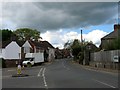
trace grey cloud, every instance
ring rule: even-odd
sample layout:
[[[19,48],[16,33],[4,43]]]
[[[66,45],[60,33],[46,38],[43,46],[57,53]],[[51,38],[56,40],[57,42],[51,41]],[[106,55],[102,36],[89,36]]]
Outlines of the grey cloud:
[[[8,3],[3,3],[3,22],[5,22],[9,21],[16,25],[15,29],[16,28],[27,27],[36,29],[41,31],[42,32],[46,31],[47,30],[57,30],[61,28],[77,28],[81,27],[98,25],[108,23],[106,22],[112,23],[113,20],[117,13],[117,3],[109,2],[91,2],[93,3],[89,2],[32,2],[34,3],[28,2],[14,2],[16,3],[10,2],[6,2]]]

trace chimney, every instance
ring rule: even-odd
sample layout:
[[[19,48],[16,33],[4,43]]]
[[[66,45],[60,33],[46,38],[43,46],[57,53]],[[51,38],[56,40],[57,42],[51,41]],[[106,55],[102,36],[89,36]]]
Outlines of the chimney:
[[[82,31],[81,29],[81,42],[83,43]]]
[[[120,30],[120,24],[115,24],[114,27],[114,31]]]

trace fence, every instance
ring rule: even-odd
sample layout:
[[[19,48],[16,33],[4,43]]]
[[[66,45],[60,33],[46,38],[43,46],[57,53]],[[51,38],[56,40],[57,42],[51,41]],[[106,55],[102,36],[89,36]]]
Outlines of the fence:
[[[116,69],[119,68],[119,62],[114,62],[113,57],[116,56],[120,56],[120,50],[115,50],[111,51],[103,51],[92,53],[91,53],[90,57],[91,55],[90,59],[91,57],[90,65],[94,65],[96,67],[101,67],[108,68],[112,68]]]

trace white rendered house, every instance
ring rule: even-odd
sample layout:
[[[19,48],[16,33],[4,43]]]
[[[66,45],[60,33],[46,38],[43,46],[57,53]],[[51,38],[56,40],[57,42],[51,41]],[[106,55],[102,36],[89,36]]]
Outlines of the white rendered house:
[[[17,41],[13,41],[7,45],[3,50],[2,48],[2,53],[3,59],[11,60],[12,58],[12,60],[16,59],[14,60],[19,59],[21,59],[21,47],[15,42]]]

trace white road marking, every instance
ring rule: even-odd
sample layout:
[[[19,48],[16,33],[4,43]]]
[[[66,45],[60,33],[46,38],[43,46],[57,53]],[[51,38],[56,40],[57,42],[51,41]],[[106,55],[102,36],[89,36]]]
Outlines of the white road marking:
[[[12,71],[16,71],[14,70],[8,70],[8,72]]]
[[[10,75],[6,76],[0,76],[0,79],[8,78],[12,76]]]
[[[46,86],[47,88],[47,84],[45,76],[45,72],[46,68],[41,68],[37,76],[40,77],[38,76],[42,76],[45,88]]]
[[[39,77],[40,76],[43,69],[44,68],[41,68],[37,76]]]
[[[45,72],[46,68],[44,68],[43,71],[42,75],[45,87],[47,87],[47,85],[45,76]]]
[[[102,82],[98,80],[93,80],[95,81],[107,86],[111,87],[112,88],[117,88],[113,86],[106,83]]]
[[[71,69],[67,68],[65,69],[69,70]]]
[[[64,62],[62,62],[63,67],[66,68],[64,64]]]
[[[45,75],[45,69],[47,68],[44,68],[43,73],[43,78],[45,87],[47,87],[47,85]]]
[[[64,62],[62,62],[63,67],[67,69],[67,70],[71,70],[69,68],[65,66]]]

